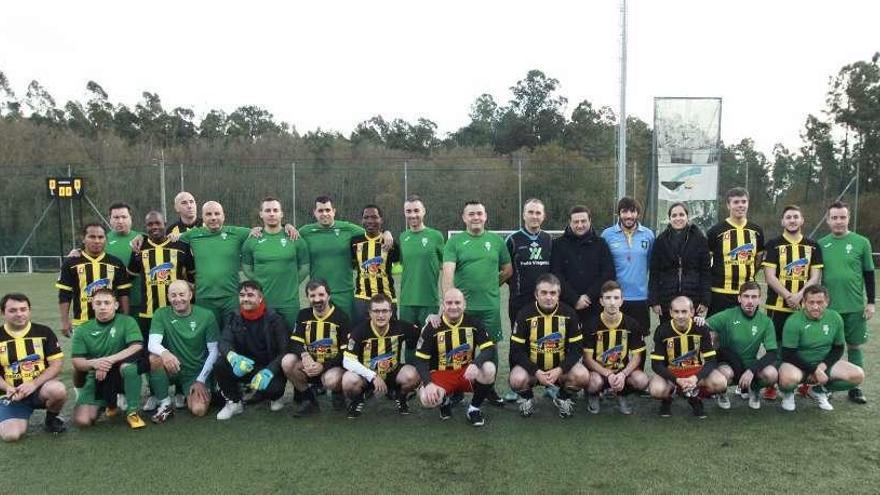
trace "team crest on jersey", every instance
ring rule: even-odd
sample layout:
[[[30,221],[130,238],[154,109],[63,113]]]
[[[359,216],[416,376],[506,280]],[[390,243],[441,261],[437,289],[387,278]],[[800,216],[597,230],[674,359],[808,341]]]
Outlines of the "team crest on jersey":
[[[646,240],[642,240],[641,242],[641,246],[643,250],[647,250],[649,247],[649,242]]]
[[[806,258],[801,258],[788,263],[785,267],[786,273],[790,276],[801,276],[805,274],[806,268],[810,261]]]
[[[615,364],[621,361],[623,357],[623,346],[624,345],[620,344],[605,350],[602,354],[601,357],[602,362],[606,364]]]
[[[221,235],[222,240],[226,240],[228,236],[229,235],[225,232],[222,232]]]
[[[428,242],[428,240],[427,238],[423,238],[421,239],[421,243],[423,247],[423,248],[427,246]]]
[[[830,329],[828,325],[823,323],[822,330],[825,335],[828,335],[830,331]]]
[[[282,247],[286,247],[287,243],[288,245],[288,240],[286,237],[282,237],[280,241],[282,246]]]
[[[165,262],[153,268],[149,271],[149,276],[151,280],[159,282],[163,282],[167,281],[170,277],[174,266],[171,262]]]
[[[85,266],[83,265],[79,265],[75,268],[77,269],[77,273],[79,276],[83,276],[85,272]]]
[[[753,337],[757,335],[758,329],[756,325],[753,325],[751,328],[751,332]]]
[[[848,255],[851,254],[852,250],[853,250],[853,246],[851,243],[847,243],[845,247],[846,252]]]
[[[335,235],[338,237],[340,233],[340,229],[336,228],[333,229]]]
[[[723,238],[726,242],[727,241],[730,239],[731,235],[730,236],[730,231],[726,231],[725,233],[724,231]]]
[[[189,324],[191,331],[195,332],[196,331],[196,327],[197,325],[195,321],[190,321]]]
[[[95,292],[99,289],[106,288],[110,288],[110,280],[106,278],[97,279],[86,286],[84,292],[89,297],[93,296]]]
[[[370,363],[370,368],[376,370],[380,372],[385,372],[394,366],[394,353],[388,352],[371,358]]]
[[[381,256],[377,256],[366,260],[361,264],[361,268],[371,273],[377,273],[381,266],[383,259]]]
[[[115,336],[116,330],[115,326],[112,326],[110,329],[110,334],[111,338],[114,338]]]
[[[530,244],[529,251],[529,260],[541,260],[542,248],[538,243],[534,242]]]
[[[543,352],[556,352],[560,350],[563,338],[562,334],[559,332],[553,332],[537,339],[536,344],[539,350]]]
[[[0,354],[6,354],[7,350],[6,346],[4,345],[0,345]]]
[[[445,354],[446,361],[455,364],[461,364],[468,360],[471,348],[470,344],[464,343],[446,352],[446,356]]]
[[[487,252],[491,250],[491,242],[487,241],[484,244],[484,246],[487,251]]]

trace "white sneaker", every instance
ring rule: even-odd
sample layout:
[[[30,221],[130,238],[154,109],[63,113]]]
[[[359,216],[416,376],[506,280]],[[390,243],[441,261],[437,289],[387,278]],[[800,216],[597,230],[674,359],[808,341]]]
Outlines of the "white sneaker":
[[[242,413],[244,409],[242,401],[237,402],[227,401],[225,406],[220,410],[216,416],[218,420],[227,420],[234,416]]]
[[[182,394],[175,394],[173,400],[174,408],[178,409],[182,409],[186,407],[186,397]]]
[[[158,409],[158,401],[155,396],[150,395],[146,400],[142,408],[143,411],[152,411]]]
[[[591,414],[598,414],[600,410],[600,399],[598,394],[593,394],[587,393],[587,411]]]
[[[783,410],[790,412],[795,411],[796,407],[795,396],[794,392],[784,392],[782,397],[781,406]]]
[[[761,405],[761,396],[759,391],[753,390],[750,388],[748,392],[748,406],[752,409],[756,410],[760,409]]]
[[[519,404],[519,409],[521,417],[529,417],[533,414],[534,410],[534,398],[522,400]]]
[[[633,411],[631,406],[628,401],[624,395],[618,395],[617,398],[618,405],[618,409],[622,415],[631,415]]]
[[[728,394],[726,391],[722,393],[716,394],[716,399],[718,407],[723,410],[729,410],[731,407],[731,402]]]
[[[554,405],[557,407],[560,418],[567,418],[572,416],[574,402],[569,398],[563,399],[556,397],[558,398],[553,399]]]
[[[117,408],[121,411],[127,411],[128,407],[127,401],[124,395],[122,394],[117,394]]]
[[[810,387],[808,396],[815,401],[820,409],[827,411],[833,411],[834,409],[828,398],[827,393],[816,389],[819,387]]]
[[[270,406],[269,404],[270,411],[275,412],[281,411],[285,406],[285,404],[283,400],[283,398],[278,398],[280,399],[270,401]]]
[[[738,385],[735,390],[735,393],[740,396],[740,398],[744,400],[748,400],[750,398],[750,394],[749,391],[746,391],[742,390]]]

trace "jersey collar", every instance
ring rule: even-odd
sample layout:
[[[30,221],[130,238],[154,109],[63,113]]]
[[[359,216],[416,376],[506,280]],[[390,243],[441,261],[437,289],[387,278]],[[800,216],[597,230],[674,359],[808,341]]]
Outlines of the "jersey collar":
[[[616,325],[612,325],[610,321],[606,318],[604,311],[600,313],[600,318],[603,323],[610,329],[614,329],[619,327],[623,322],[623,314],[619,312],[619,319]]]
[[[789,235],[788,232],[783,232],[782,236],[785,240],[792,244],[799,244],[804,238],[803,234],[799,232],[799,238],[795,238]]]
[[[676,334],[680,335],[684,335],[689,334],[693,326],[693,318],[690,318],[688,324],[687,329],[684,331],[680,331],[675,324],[675,321],[672,319],[670,319],[670,325],[672,329]]]
[[[27,335],[31,328],[31,322],[29,321],[23,330],[14,330],[6,323],[3,324],[4,329],[8,334],[14,338],[21,338]]]
[[[531,234],[524,226],[520,230],[521,233],[529,239],[529,240],[534,241],[538,240],[540,235],[543,231],[544,230],[540,229],[535,234]]]
[[[747,218],[743,219],[743,220],[741,224],[737,224],[731,217],[729,217],[725,219],[725,221],[732,226],[738,229],[741,229],[745,227],[748,222]]]
[[[316,314],[314,310],[313,308],[312,310],[313,316],[315,317],[317,321],[321,322],[327,320],[334,312],[336,308],[331,304],[329,310],[325,316],[321,317]]]
[[[382,338],[386,337],[388,333],[391,329],[391,323],[389,320],[388,328],[385,332],[384,334],[380,334],[377,330],[372,321],[369,322],[371,330],[376,337]]]
[[[447,318],[445,314],[443,314],[441,318],[443,323],[448,327],[452,329],[459,327],[462,323],[464,318],[464,315],[455,323],[450,322]]]
[[[106,255],[106,251],[103,252],[98,256],[94,258],[90,256],[89,255],[84,249],[81,254],[85,258],[92,262],[98,262],[102,260]]]
[[[550,317],[555,316],[559,308],[559,304],[558,304],[554,307],[553,311],[548,314],[543,311],[537,301],[534,303],[539,314],[545,317]]]
[[[154,247],[158,248],[163,247],[167,245],[171,242],[170,238],[166,237],[165,241],[162,242],[158,244],[155,243],[147,237],[147,240],[148,244]]]

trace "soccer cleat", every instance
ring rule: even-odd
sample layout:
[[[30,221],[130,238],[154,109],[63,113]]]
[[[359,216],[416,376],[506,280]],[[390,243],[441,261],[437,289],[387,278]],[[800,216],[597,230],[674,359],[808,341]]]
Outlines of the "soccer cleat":
[[[504,401],[510,403],[516,402],[520,399],[519,395],[515,392],[511,390],[509,390],[504,394],[503,399]]]
[[[411,413],[408,404],[406,395],[401,394],[401,396],[398,396],[395,400],[397,410],[400,415],[410,415]]]
[[[737,385],[735,389],[735,394],[739,396],[742,400],[746,400],[750,397],[749,396],[748,392],[743,390]]]
[[[461,392],[455,392],[450,398],[451,406],[453,406],[457,405],[463,401],[464,399],[464,394]]]
[[[663,399],[660,404],[659,413],[660,417],[671,417],[671,413],[672,401],[671,399]]]
[[[107,406],[104,413],[107,418],[113,418],[117,416],[119,412],[119,407]]]
[[[138,429],[145,428],[146,424],[136,411],[126,414],[126,421],[131,429]]]
[[[447,396],[445,396],[442,402],[439,407],[440,415],[441,420],[449,420],[452,416],[452,411],[453,403],[451,399]]]
[[[716,394],[716,398],[717,404],[720,409],[727,410],[731,409],[731,403],[728,392]]]
[[[186,397],[182,394],[176,394],[173,399],[173,403],[175,408],[178,409],[182,409],[186,407]]]
[[[467,412],[467,419],[469,423],[473,426],[477,427],[481,427],[485,425],[485,420],[480,409],[472,409]]]
[[[815,401],[819,408],[825,411],[831,411],[834,409],[828,398],[827,394],[823,390],[818,387],[811,387],[809,391],[809,397]]]
[[[797,390],[797,394],[798,394],[804,397],[809,397],[810,395],[811,386],[807,384],[802,384],[798,386]]]
[[[867,400],[862,390],[859,387],[849,390],[848,395],[849,400],[854,403],[859,404],[866,404]]]
[[[791,412],[795,411],[796,407],[795,396],[795,392],[783,392],[782,397],[781,406],[784,411]]]
[[[761,396],[757,391],[750,388],[748,392],[748,405],[750,408],[755,410],[760,409],[761,405]]]
[[[59,434],[64,432],[67,428],[65,422],[58,416],[56,415],[52,417],[47,416],[44,423],[44,428],[46,432],[55,434]]]
[[[143,411],[152,411],[156,410],[159,406],[159,402],[156,397],[151,395],[146,400],[142,408]]]
[[[281,411],[284,408],[285,404],[283,400],[283,398],[280,398],[275,400],[271,400],[269,405],[270,411],[275,412]]]
[[[486,401],[490,404],[496,407],[503,407],[505,403],[504,399],[500,397],[496,391],[492,388],[486,397]]]
[[[572,416],[574,407],[573,401],[570,399],[563,399],[557,398],[553,400],[554,405],[557,407],[560,418],[567,418]]]
[[[298,408],[294,411],[293,416],[296,417],[306,417],[311,416],[319,412],[320,410],[319,404],[315,401],[308,400],[304,400]]]
[[[692,410],[693,415],[699,419],[704,419],[707,417],[704,408],[703,401],[698,397],[692,397],[687,400]]]
[[[600,410],[600,400],[598,395],[589,393],[587,395],[587,411],[591,414],[598,414]]]
[[[533,414],[534,410],[534,399],[532,398],[522,400],[519,404],[519,409],[521,417],[529,417]]]
[[[629,403],[627,399],[624,395],[617,395],[618,408],[619,412],[624,415],[631,415],[633,412],[632,407]]]
[[[331,392],[331,403],[333,411],[340,411],[345,410],[346,406],[346,402],[345,397],[342,393],[336,392]]]
[[[170,403],[168,404],[159,406],[155,414],[150,417],[152,423],[159,424],[164,423],[174,415],[174,409]]]
[[[776,385],[772,385],[772,386],[762,389],[762,393],[763,399],[770,401],[775,401],[778,396],[778,390]]]
[[[362,413],[365,402],[363,396],[356,398],[351,400],[348,407],[347,411],[347,415],[348,419],[354,419],[360,416]]]
[[[233,401],[227,401],[223,408],[217,413],[216,418],[219,420],[227,420],[231,418],[236,415],[243,413],[244,407],[243,403],[240,401],[235,402]]]

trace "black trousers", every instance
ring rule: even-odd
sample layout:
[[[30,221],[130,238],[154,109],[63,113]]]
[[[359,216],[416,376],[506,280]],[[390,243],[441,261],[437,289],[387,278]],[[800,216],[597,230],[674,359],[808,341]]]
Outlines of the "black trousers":
[[[793,313],[767,309],[766,312],[773,322],[774,326],[777,343],[781,350],[783,330],[786,321]]]
[[[213,375],[224,397],[229,400],[236,402],[242,399],[242,390],[241,385],[250,382],[254,375],[263,368],[255,365],[254,369],[249,373],[241,377],[237,377],[233,372],[230,363],[226,360],[224,356],[220,356],[215,363],[213,370]],[[282,397],[284,393],[286,384],[286,378],[283,373],[276,373],[273,377],[266,389],[260,392],[263,397],[269,400],[276,400]]]
[[[738,305],[738,294],[727,294],[715,292],[712,292],[709,306],[707,316],[710,316],[724,310]]]
[[[646,335],[652,332],[648,302],[644,300],[642,301],[625,301],[621,307],[621,312],[626,315],[636,320],[642,328]]]

